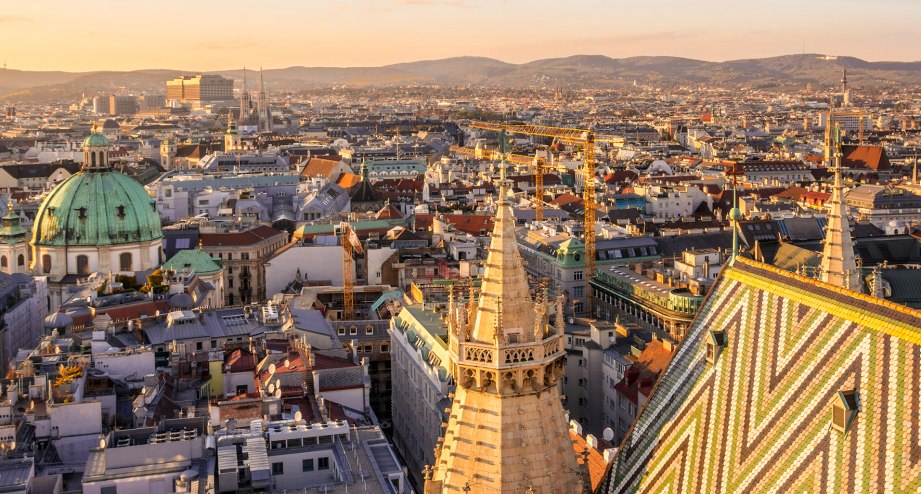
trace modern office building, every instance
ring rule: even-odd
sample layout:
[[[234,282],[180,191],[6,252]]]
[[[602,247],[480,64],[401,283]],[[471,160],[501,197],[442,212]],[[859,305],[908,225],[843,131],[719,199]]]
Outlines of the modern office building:
[[[190,104],[195,107],[215,102],[233,101],[233,80],[217,75],[197,75],[195,76],[181,76],[175,79],[167,81],[166,86],[167,93],[166,97],[167,101],[172,100]]]

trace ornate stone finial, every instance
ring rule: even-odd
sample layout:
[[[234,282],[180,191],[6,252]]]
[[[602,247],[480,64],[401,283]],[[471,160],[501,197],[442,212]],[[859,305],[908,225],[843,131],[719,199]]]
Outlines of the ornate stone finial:
[[[563,296],[562,292],[557,295],[556,300],[556,330],[558,334],[565,334],[565,320],[563,300]]]
[[[453,284],[448,286],[448,327],[449,331],[448,332],[450,337],[456,337],[459,331],[457,318],[456,315],[457,311],[456,309]]]
[[[201,238],[199,238],[198,241],[198,250],[201,251],[203,250],[203,242]]]
[[[423,470],[423,479],[426,480],[430,480],[432,477],[432,469],[430,465],[425,465],[425,466]]]
[[[91,134],[97,134],[98,132],[98,125],[95,121],[91,127]]]
[[[476,317],[476,304],[475,286],[473,280],[470,281],[469,294],[466,330],[464,340],[469,341],[471,336]]]

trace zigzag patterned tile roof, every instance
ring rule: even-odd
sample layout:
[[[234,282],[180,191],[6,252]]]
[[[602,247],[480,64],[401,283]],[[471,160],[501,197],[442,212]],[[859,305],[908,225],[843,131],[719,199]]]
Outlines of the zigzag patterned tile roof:
[[[724,270],[683,343],[630,430],[599,491],[604,493],[661,492],[862,492],[921,493],[921,312],[846,290],[739,257],[733,267]],[[832,428],[832,404],[840,390],[857,389],[861,408],[847,435]],[[706,342],[710,331],[724,331],[729,342],[713,364],[706,362]]]

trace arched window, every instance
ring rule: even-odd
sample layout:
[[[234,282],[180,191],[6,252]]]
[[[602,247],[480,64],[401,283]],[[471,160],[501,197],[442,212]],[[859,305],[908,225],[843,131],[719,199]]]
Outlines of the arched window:
[[[18,257],[18,266],[24,266],[25,262],[25,259],[23,254],[20,254]]]
[[[8,260],[6,256],[4,255],[5,256],[0,256],[0,268],[7,268],[8,266]]]
[[[120,263],[120,271],[133,271],[133,262],[131,253],[123,253],[119,255]]]
[[[89,274],[89,270],[88,257],[85,255],[78,255],[76,258],[76,268],[77,274],[84,275]]]
[[[50,255],[45,253],[42,257],[42,272],[46,274],[51,272],[52,260]]]
[[[90,153],[91,162],[91,166],[95,166],[96,164],[96,152],[94,151]]]

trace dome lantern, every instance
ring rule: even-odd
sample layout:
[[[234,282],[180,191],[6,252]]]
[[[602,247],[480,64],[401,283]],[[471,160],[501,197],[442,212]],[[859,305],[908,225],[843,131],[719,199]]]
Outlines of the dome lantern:
[[[109,141],[103,134],[99,133],[98,125],[94,123],[91,130],[91,133],[83,142],[84,161],[82,170],[87,172],[98,171],[109,171],[108,157],[109,147]]]

